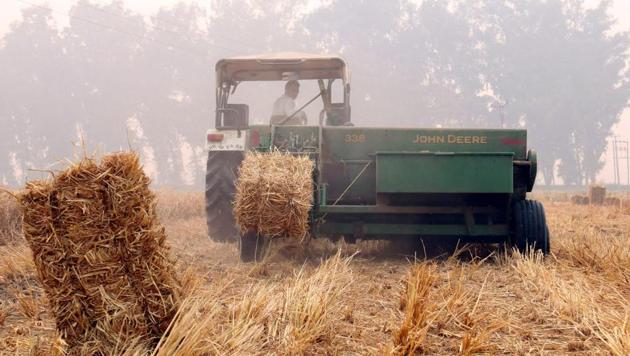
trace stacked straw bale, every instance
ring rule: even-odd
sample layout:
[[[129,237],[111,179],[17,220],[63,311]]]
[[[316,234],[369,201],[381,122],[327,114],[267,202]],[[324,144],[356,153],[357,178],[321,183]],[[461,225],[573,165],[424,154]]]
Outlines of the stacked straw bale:
[[[47,295],[58,330],[68,345],[70,354],[109,354],[129,344],[142,342],[150,346],[165,332],[176,311],[179,301],[179,284],[174,273],[174,263],[170,258],[164,229],[157,220],[155,195],[149,190],[149,180],[143,171],[136,153],[119,153],[106,156],[98,163],[92,159],[86,158],[55,175],[52,179],[27,183],[25,190],[19,197],[22,206],[24,235],[31,248],[38,273]]]
[[[249,152],[241,165],[237,182],[234,206],[234,212],[237,224],[242,232],[255,231],[262,236],[275,237],[304,238],[308,230],[308,219],[313,200],[313,163],[307,156],[297,156],[277,151],[269,153]]]
[[[606,188],[603,186],[594,184],[589,186],[588,191],[588,196],[590,204],[599,205],[603,205],[605,201],[606,195]]]
[[[578,205],[588,205],[589,203],[589,199],[587,196],[581,195],[573,195],[570,200],[571,202],[572,203]]]
[[[621,199],[617,197],[606,197],[604,201],[604,205],[609,206],[611,206],[619,208],[621,207]]]

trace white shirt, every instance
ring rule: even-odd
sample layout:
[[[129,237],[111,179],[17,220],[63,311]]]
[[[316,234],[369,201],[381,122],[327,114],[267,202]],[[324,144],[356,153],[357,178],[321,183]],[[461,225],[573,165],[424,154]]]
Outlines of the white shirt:
[[[272,113],[272,117],[277,116],[288,116],[294,113],[295,109],[295,103],[294,99],[284,94],[275,101],[273,107]]]

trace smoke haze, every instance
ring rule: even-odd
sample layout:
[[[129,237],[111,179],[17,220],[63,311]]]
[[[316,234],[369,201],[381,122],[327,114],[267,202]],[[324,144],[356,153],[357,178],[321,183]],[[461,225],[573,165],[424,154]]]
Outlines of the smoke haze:
[[[619,2],[570,0],[509,2],[500,0],[452,1],[375,1],[361,0],[304,2],[295,0],[214,1],[211,6],[173,2],[166,8],[139,1],[64,1],[65,7],[25,1],[9,0],[9,5],[0,5],[0,22],[19,6],[21,12],[0,41],[0,184],[19,185],[42,174],[30,169],[54,169],[54,163],[80,152],[79,139],[103,152],[132,147],[142,154],[146,170],[158,185],[201,187],[205,168],[204,133],[213,125],[215,66],[217,59],[238,55],[283,51],[341,54],[348,62],[352,73],[352,118],[355,125],[425,127],[500,127],[503,116],[506,128],[528,128],[529,145],[539,151],[541,184],[585,184],[596,180],[604,168],[608,140],[630,101],[630,35],[613,17]],[[283,83],[243,83],[230,101],[250,104],[250,122],[268,122],[273,101],[283,92]],[[314,83],[303,83],[297,104],[302,105],[318,92]],[[310,123],[315,123],[322,104],[317,101],[306,109]],[[630,139],[628,125],[621,125],[616,133]]]

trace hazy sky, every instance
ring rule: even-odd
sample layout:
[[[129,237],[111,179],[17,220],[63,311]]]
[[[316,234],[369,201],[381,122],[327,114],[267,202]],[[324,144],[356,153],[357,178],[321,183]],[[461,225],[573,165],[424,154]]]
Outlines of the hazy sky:
[[[77,0],[2,0],[2,5],[0,5],[0,35],[5,33],[8,29],[11,22],[21,19],[20,10],[33,4],[52,7],[54,10],[57,23],[62,26],[67,23],[68,19],[65,15]],[[195,2],[206,7],[213,1],[209,0],[123,0],[127,7],[137,12],[149,15],[153,13],[161,7],[168,7],[179,2],[185,2],[190,3]],[[613,4],[611,14],[619,20],[618,29],[630,29],[630,0],[612,0]],[[587,6],[595,6],[602,0],[585,0]],[[325,2],[325,0],[304,0],[308,3],[315,5],[319,3]],[[112,2],[112,0],[91,0],[91,2],[107,4]],[[248,0],[234,0],[246,2]],[[416,0],[420,2],[423,0]]]
[[[58,26],[62,27],[68,23],[68,19],[67,12],[77,0],[51,0],[47,1],[37,0],[0,0],[0,37],[6,33],[13,22],[20,21],[21,17],[20,10],[33,4],[41,6],[51,7],[54,12],[55,21]],[[203,6],[209,5],[212,0],[123,0],[127,7],[135,11],[149,16],[163,6],[169,7],[178,2],[195,2]],[[613,4],[611,11],[611,15],[618,19],[617,30],[621,31],[630,29],[630,0],[612,0]],[[619,124],[614,127],[614,134],[630,140],[630,109],[626,109]],[[600,180],[608,182],[612,181],[612,165],[607,159],[607,164],[601,172],[599,178]],[[305,0],[314,8],[324,0]],[[595,6],[602,0],[586,0],[587,6]],[[93,3],[109,3],[113,0],[92,0]],[[606,156],[612,157],[610,149]],[[239,1],[247,2],[245,0],[234,0]],[[352,62],[350,66],[352,69]]]

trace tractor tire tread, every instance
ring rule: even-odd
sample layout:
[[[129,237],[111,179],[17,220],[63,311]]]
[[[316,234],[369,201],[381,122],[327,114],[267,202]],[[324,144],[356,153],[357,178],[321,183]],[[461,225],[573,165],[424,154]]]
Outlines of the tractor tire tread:
[[[544,209],[543,205],[539,202],[534,200],[518,200],[513,204],[512,211],[513,236],[511,240],[513,245],[521,252],[524,253],[531,249],[543,252],[544,255],[550,253],[549,234],[549,230],[546,221]]]
[[[232,203],[235,191],[236,171],[241,161],[243,156],[242,152],[209,152],[208,156],[206,174],[205,205],[208,234],[211,240],[218,242],[236,242],[238,238],[238,234],[232,210]]]

